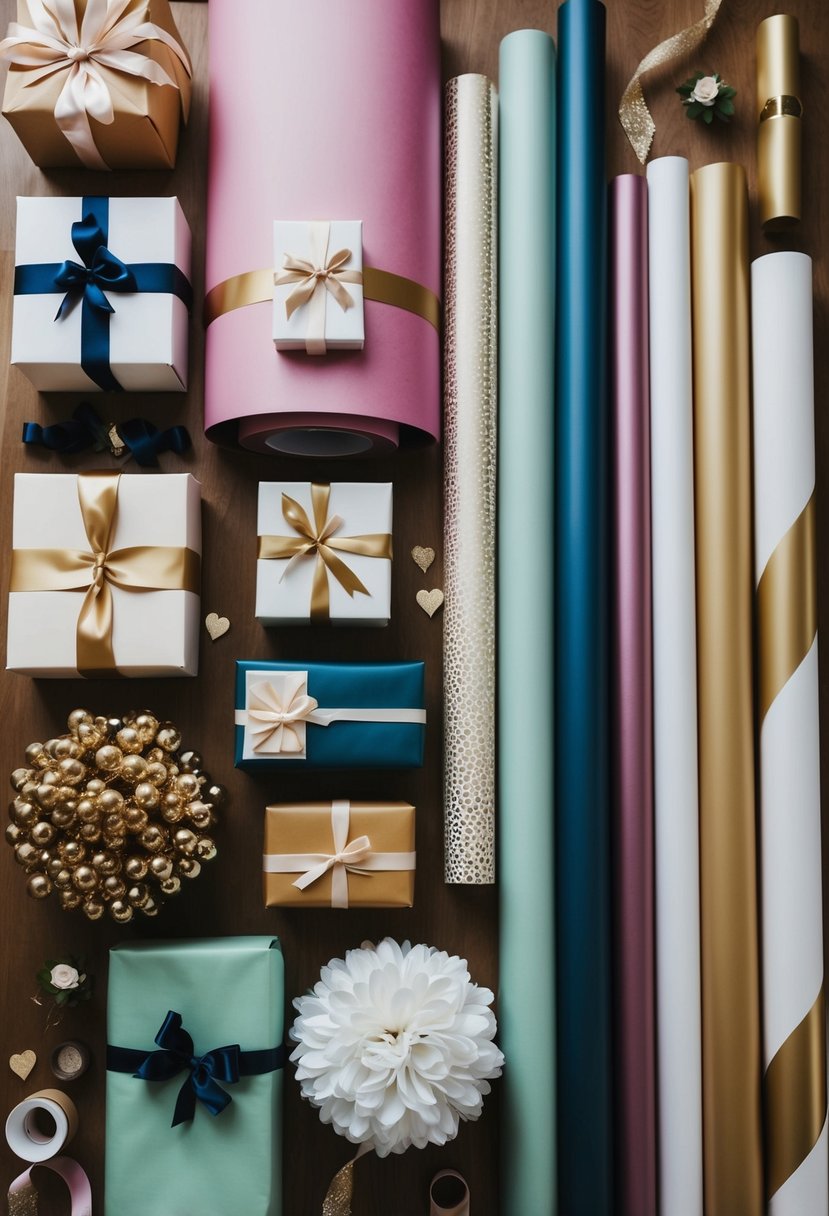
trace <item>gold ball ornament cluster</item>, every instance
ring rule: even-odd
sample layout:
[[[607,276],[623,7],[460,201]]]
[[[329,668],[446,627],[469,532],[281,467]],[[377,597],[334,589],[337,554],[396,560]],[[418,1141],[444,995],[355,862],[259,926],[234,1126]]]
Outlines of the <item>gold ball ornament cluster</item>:
[[[181,750],[181,732],[171,722],[160,722],[150,710],[128,712],[121,719],[96,717],[84,709],[74,709],[68,717],[69,734],[25,748],[26,765],[10,774],[15,796],[10,805],[6,839],[28,877],[27,892],[33,899],[44,899],[56,890],[64,910],[80,909],[92,922],[107,915],[120,924],[131,921],[137,911],[152,918],[166,898],[177,895],[184,879],[197,878],[202,863],[214,859],[217,849],[209,833],[226,792],[203,771],[199,753]]]

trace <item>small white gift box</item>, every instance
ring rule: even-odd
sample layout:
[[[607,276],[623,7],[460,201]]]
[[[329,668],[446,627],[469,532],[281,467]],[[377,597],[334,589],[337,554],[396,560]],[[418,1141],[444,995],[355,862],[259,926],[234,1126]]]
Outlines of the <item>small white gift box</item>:
[[[390,615],[392,536],[392,485],[388,483],[349,483],[261,482],[259,488],[257,582],[255,616],[265,626],[327,622],[351,625],[387,625]]]
[[[8,610],[7,669],[39,677],[73,677],[79,675],[176,676],[197,674],[200,610],[201,486],[190,474],[15,474],[12,549]]]
[[[278,221],[274,221],[274,287],[273,338],[277,351],[303,350],[312,355],[323,355],[327,350],[362,349],[364,345],[364,315],[362,273],[362,221]]]
[[[191,232],[176,198],[116,198],[88,197],[18,197],[11,360],[40,391],[181,391],[187,387],[188,328],[190,296]]]

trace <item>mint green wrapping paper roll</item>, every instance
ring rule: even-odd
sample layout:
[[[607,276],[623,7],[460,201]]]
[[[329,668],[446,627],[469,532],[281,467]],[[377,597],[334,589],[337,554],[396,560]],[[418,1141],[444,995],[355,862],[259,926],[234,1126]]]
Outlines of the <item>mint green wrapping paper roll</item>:
[[[552,39],[540,31],[524,30],[505,37],[500,50],[499,383],[498,460],[498,747],[500,926],[499,1024],[504,1055],[501,1216],[553,1216],[557,1208],[556,1189],[553,789],[553,335],[554,331],[555,55]]]
[[[107,1071],[105,1213],[109,1216],[225,1216],[278,1216],[281,1211],[281,1102],[282,1074],[280,1070],[221,1084],[233,1101],[215,1117],[197,1100],[193,1121],[170,1127],[184,1073],[156,1083],[138,1079],[128,1072]],[[277,940],[271,937],[233,937],[195,941],[134,943],[116,947],[110,953],[108,996],[108,1047],[155,1050],[154,1039],[169,1009],[180,1013],[198,1055],[235,1043],[244,1051],[278,1047],[282,1043],[284,1010],[283,960]]]

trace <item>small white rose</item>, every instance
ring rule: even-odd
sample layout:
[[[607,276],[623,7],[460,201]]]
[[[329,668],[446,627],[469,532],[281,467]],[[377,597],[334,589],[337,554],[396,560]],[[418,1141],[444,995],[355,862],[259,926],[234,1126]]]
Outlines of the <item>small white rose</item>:
[[[77,969],[67,964],[58,964],[51,969],[50,978],[52,985],[57,988],[63,990],[68,990],[78,988],[80,979],[79,974]]]
[[[713,106],[719,93],[719,83],[714,76],[704,76],[697,81],[692,91],[690,99],[708,107]]]

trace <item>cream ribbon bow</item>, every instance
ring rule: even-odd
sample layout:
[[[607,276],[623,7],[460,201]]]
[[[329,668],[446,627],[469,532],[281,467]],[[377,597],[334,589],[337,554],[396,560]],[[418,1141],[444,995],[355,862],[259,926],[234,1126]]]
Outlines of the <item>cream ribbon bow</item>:
[[[17,66],[30,69],[30,86],[55,73],[66,72],[66,80],[55,105],[55,121],[86,168],[102,170],[109,169],[95,145],[90,124],[90,116],[106,126],[115,120],[110,89],[98,68],[108,68],[161,85],[179,86],[166,70],[146,55],[128,49],[146,41],[160,41],[176,55],[189,77],[191,68],[186,52],[179,42],[163,28],[146,20],[149,0],[142,0],[136,7],[135,0],[89,0],[79,27],[75,0],[50,0],[49,6],[42,0],[27,0],[33,26],[11,22],[7,36],[0,44],[0,56]]]
[[[305,724],[314,720],[314,712],[318,707],[318,701],[307,694],[307,678],[305,673],[293,672],[274,673],[271,681],[256,682],[250,689],[246,718],[255,751],[266,754],[285,754],[302,755],[305,751]]]
[[[297,284],[284,303],[288,320],[298,308],[309,305],[305,344],[308,355],[324,355],[327,349],[325,338],[326,299],[329,292],[345,312],[356,302],[343,283],[363,284],[361,271],[345,268],[352,256],[351,250],[343,249],[328,257],[328,246],[330,235],[330,221],[312,221],[309,225],[310,260],[298,258],[286,252],[283,260],[284,272],[274,276],[274,286]]]
[[[330,870],[332,874],[331,906],[337,908],[348,908],[348,872],[360,873],[359,863],[369,858],[372,854],[371,841],[366,834],[347,842],[350,823],[350,803],[345,800],[336,800],[332,803],[331,824],[334,852],[327,856],[321,854],[318,864],[313,865],[292,884],[300,890],[305,890]]]

